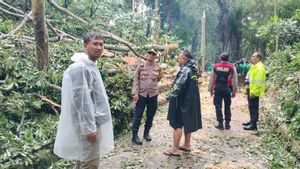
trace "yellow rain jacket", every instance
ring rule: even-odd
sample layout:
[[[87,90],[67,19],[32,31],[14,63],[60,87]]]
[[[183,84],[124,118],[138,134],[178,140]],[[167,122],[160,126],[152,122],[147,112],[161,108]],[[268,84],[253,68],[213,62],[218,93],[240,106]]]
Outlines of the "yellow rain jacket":
[[[266,78],[266,73],[265,66],[260,62],[258,62],[258,63],[252,66],[249,71],[250,77],[250,95],[253,95],[259,97],[259,96],[263,96],[265,94],[266,84],[265,82]]]

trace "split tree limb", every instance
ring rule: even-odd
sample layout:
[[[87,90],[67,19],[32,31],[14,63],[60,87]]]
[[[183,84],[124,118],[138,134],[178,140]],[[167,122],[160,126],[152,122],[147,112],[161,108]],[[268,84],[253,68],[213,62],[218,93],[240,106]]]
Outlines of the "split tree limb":
[[[24,13],[24,12],[7,3],[2,0],[0,0],[0,4],[2,4],[2,5],[7,7],[9,10],[12,9],[16,12],[23,15]]]
[[[0,86],[0,90],[2,90],[6,92],[8,92],[12,90],[14,86],[14,83],[10,84],[6,87],[4,88],[2,88]]]
[[[50,20],[46,20],[46,23],[51,30],[59,36],[59,40],[61,40],[65,37],[67,37],[73,40],[81,40],[77,38],[58,29],[53,26],[49,21]]]
[[[52,106],[53,106],[61,108],[61,105],[58,104],[50,99],[49,99],[45,96],[40,95],[36,93],[33,93],[34,95],[39,97],[40,99],[41,97],[41,100],[45,101],[51,105]]]
[[[27,21],[31,19],[31,17],[32,11],[30,12],[29,13],[25,15],[25,17],[22,21],[20,25],[19,25],[14,29],[7,34],[2,35],[1,34],[0,39],[4,39],[5,38],[13,35],[25,25]]]
[[[0,7],[0,11],[1,11],[7,14],[20,18],[24,18],[25,16],[20,14],[14,13]]]
[[[98,31],[106,35],[104,36],[115,40],[128,47],[135,55],[144,59],[146,59],[132,48],[135,47],[133,46],[135,45],[125,40],[118,36],[106,31],[102,30],[95,29]],[[77,16],[68,10],[60,6],[53,0],[49,0],[47,1],[57,9],[65,14],[70,16],[75,19],[86,25],[88,25],[88,22],[85,21],[81,18]]]
[[[53,26],[49,21],[50,20],[46,20],[46,23],[50,29],[51,30],[55,33],[60,36],[59,32],[57,32],[55,28]]]
[[[86,25],[88,25],[88,22],[85,21],[81,18],[72,13],[65,8],[64,8],[60,6],[53,0],[48,0],[49,3],[62,12],[72,17],[73,18],[74,18],[82,23]]]
[[[47,85],[52,88],[57,90],[61,91],[61,87],[55,85],[48,82],[46,82]]]

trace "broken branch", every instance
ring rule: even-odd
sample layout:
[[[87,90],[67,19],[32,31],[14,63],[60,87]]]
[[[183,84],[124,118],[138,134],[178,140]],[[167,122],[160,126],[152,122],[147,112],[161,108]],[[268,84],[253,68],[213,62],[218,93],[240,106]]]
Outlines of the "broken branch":
[[[19,14],[11,12],[0,7],[0,11],[4,12],[4,13],[17,17],[21,18],[19,17],[23,18],[26,16]]]
[[[0,4],[2,4],[4,6],[8,7],[9,10],[12,9],[16,12],[18,12],[20,14],[24,14],[24,12],[7,3],[2,0],[0,0]]]
[[[52,106],[58,107],[61,108],[61,105],[58,104],[50,99],[49,99],[45,96],[40,95],[36,93],[32,93],[35,95],[39,97],[40,99],[41,97],[41,100],[45,101],[51,105]]]

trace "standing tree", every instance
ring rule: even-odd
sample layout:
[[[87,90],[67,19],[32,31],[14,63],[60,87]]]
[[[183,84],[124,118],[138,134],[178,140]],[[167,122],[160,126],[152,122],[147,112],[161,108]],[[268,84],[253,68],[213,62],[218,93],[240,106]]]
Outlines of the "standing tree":
[[[37,62],[37,66],[38,70],[42,71],[48,64],[48,33],[46,25],[45,14],[45,0],[32,0],[32,6],[33,22],[35,29],[36,52]]]
[[[155,23],[154,21],[155,25],[154,23],[155,34],[154,36],[155,38],[155,43],[158,44],[160,43],[160,23],[159,8],[159,1],[157,0],[155,0],[155,4],[154,15],[155,20],[154,18]]]
[[[205,22],[206,20],[205,11],[203,11],[202,21],[201,24],[202,22],[201,26],[202,24],[201,28],[202,26],[201,31],[201,43],[200,52],[201,56],[200,57],[202,60],[202,72],[206,71],[205,70],[205,54],[206,56],[205,51],[205,29],[206,25]]]

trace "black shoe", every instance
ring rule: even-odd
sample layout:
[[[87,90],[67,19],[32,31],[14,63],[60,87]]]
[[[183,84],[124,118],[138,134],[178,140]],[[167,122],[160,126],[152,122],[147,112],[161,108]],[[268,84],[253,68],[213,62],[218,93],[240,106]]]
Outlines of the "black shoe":
[[[139,135],[133,135],[132,138],[132,142],[138,145],[142,145],[142,142],[138,136]]]
[[[231,128],[230,123],[229,122],[225,122],[225,129],[228,130]]]
[[[247,122],[242,123],[243,126],[249,126],[251,123],[251,121]]]
[[[215,128],[219,129],[220,130],[224,130],[224,128],[223,123],[219,122],[216,126],[215,124]]]
[[[244,129],[245,130],[257,130],[257,125],[255,124],[250,124],[249,126],[245,126]]]
[[[147,141],[152,141],[152,139],[150,135],[148,134],[144,134],[144,139]]]

